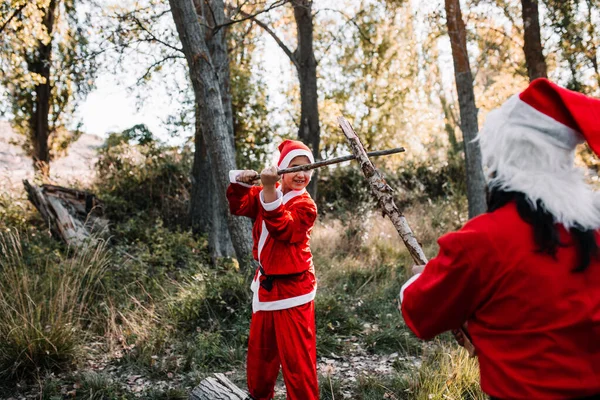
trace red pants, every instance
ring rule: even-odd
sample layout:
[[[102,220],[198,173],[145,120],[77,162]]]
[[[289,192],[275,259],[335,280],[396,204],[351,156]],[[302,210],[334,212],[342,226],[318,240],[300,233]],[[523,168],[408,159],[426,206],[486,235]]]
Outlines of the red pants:
[[[287,391],[287,400],[309,400],[318,399],[319,395],[316,366],[316,346],[314,302],[287,309],[275,311],[259,311],[253,314],[250,329],[247,364],[247,377],[249,392],[255,400],[271,400],[274,396],[274,389],[281,364],[283,371],[283,376]]]

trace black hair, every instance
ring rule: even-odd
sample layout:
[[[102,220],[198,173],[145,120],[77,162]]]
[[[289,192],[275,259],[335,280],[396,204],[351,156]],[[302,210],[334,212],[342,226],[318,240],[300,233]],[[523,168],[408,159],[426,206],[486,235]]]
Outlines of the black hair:
[[[493,188],[489,190],[488,199],[488,212],[492,212],[513,201],[516,203],[517,210],[520,217],[533,228],[534,240],[537,247],[537,251],[555,257],[558,248],[566,245],[560,242],[559,236],[559,232],[554,222],[553,215],[544,208],[541,199],[537,201],[536,207],[534,208],[523,192],[509,191],[504,191],[497,188]],[[579,251],[579,264],[574,270],[574,272],[581,272],[587,269],[592,259],[598,257],[598,245],[596,241],[594,230],[588,230],[578,226],[569,229],[571,234]]]

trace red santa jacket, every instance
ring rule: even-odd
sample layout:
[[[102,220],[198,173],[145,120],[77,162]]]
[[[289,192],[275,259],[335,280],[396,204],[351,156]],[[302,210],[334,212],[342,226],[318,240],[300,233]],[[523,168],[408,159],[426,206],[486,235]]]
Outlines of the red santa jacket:
[[[234,183],[238,171],[231,171],[230,176],[232,182],[228,188],[227,195],[231,213],[235,215],[244,216],[254,219],[253,232],[253,257],[260,263],[265,275],[294,275],[286,278],[274,278],[271,290],[267,290],[259,284],[267,278],[257,269],[251,288],[253,292],[253,312],[286,309],[310,302],[314,299],[316,291],[316,281],[310,248],[310,236],[317,214],[316,205],[306,190],[289,192],[284,195],[277,189],[278,199],[271,203],[265,203],[262,198],[262,187]]]
[[[560,240],[564,245],[559,247],[555,258],[536,251],[532,228],[519,217],[515,204],[511,203],[491,213],[484,214],[470,221],[459,231],[447,234],[439,239],[439,254],[426,265],[423,273],[406,283],[401,292],[401,310],[407,325],[420,338],[429,339],[445,331],[459,328],[466,320],[479,358],[482,390],[491,396],[503,399],[565,399],[600,394],[600,261],[595,258],[585,272],[572,273],[578,262],[578,253],[569,233],[561,225]]]

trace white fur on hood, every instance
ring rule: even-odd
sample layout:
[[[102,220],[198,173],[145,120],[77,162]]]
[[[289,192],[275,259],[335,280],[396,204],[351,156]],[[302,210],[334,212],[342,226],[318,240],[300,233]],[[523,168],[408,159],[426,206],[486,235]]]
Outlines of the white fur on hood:
[[[476,139],[480,143],[484,168],[490,175],[488,186],[507,191],[516,191],[524,193],[533,207],[540,199],[545,209],[554,216],[555,222],[562,224],[568,229],[577,226],[586,229],[600,229],[600,197],[585,181],[584,171],[574,165],[575,146],[584,140],[579,133],[531,107],[515,95],[499,108],[489,113],[482,130]]]

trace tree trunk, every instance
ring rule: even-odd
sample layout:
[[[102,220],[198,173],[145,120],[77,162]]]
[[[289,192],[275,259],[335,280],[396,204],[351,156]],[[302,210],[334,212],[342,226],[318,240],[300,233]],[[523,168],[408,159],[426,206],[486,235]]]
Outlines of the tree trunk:
[[[235,253],[228,228],[228,219],[227,204],[220,203],[214,173],[202,134],[202,119],[198,108],[196,114],[195,152],[192,173],[192,185],[189,217],[193,232],[207,234],[210,253],[213,260],[223,257],[232,257]],[[229,61],[226,43],[225,30],[221,28],[216,35],[212,35],[212,30],[206,29],[206,40],[208,48],[216,68],[221,92],[222,102],[232,147],[234,142],[233,137],[233,124],[230,87],[230,78]],[[224,22],[224,13],[220,13],[216,10],[224,8],[222,1],[216,0],[194,0],[196,11],[199,15],[205,16],[210,27]]]
[[[40,41],[37,47],[37,52],[34,59],[28,63],[29,71],[39,74],[45,81],[35,86],[35,91],[36,97],[34,101],[33,112],[30,119],[31,142],[33,147],[33,154],[32,154],[34,170],[44,176],[49,176],[49,163],[50,159],[48,142],[49,136],[49,114],[51,93],[50,72],[52,49],[52,36],[56,12],[59,0],[51,0],[45,13],[43,23],[50,38],[49,42],[45,44]]]
[[[195,151],[192,172],[192,183],[190,203],[190,220],[192,231],[196,234],[206,234],[208,238],[208,243],[210,254],[213,260],[224,257],[230,257],[235,254],[228,228],[228,214],[226,208],[219,206],[218,191],[207,150],[202,135],[202,124],[199,109],[196,113]]]
[[[530,81],[542,77],[547,78],[547,67],[542,49],[540,30],[538,0],[521,0],[522,8],[522,14],[524,29],[524,50],[528,74]]]
[[[485,186],[486,185],[483,173],[481,154],[479,144],[473,142],[478,131],[477,111],[473,87],[473,79],[469,63],[466,42],[466,33],[465,26],[462,16],[459,0],[445,0],[448,33],[450,38],[453,58],[456,85],[459,103],[461,123],[465,153],[467,190],[469,214],[471,218],[486,211]]]
[[[202,126],[202,134],[216,182],[218,202],[221,206],[227,204],[226,191],[229,182],[228,175],[229,170],[236,169],[235,160],[235,155],[224,110],[219,81],[219,76],[213,62],[205,40],[205,20],[197,14],[192,0],[169,0],[173,17],[182,45],[187,60],[197,106],[200,111]],[[244,218],[228,218],[229,230],[237,258],[242,268],[248,268],[251,264],[252,245],[250,221]],[[214,9],[215,13],[224,13],[224,9]]]
[[[314,53],[313,44],[312,0],[293,0],[294,15],[297,27],[297,40],[298,44],[294,53],[299,80],[300,87],[301,107],[300,125],[298,135],[299,139],[311,148],[316,161],[320,158],[319,145],[320,147],[320,129],[318,103],[317,80],[317,75],[316,71],[317,63]],[[317,197],[317,185],[318,173],[316,170],[308,187],[309,192],[316,202]]]

